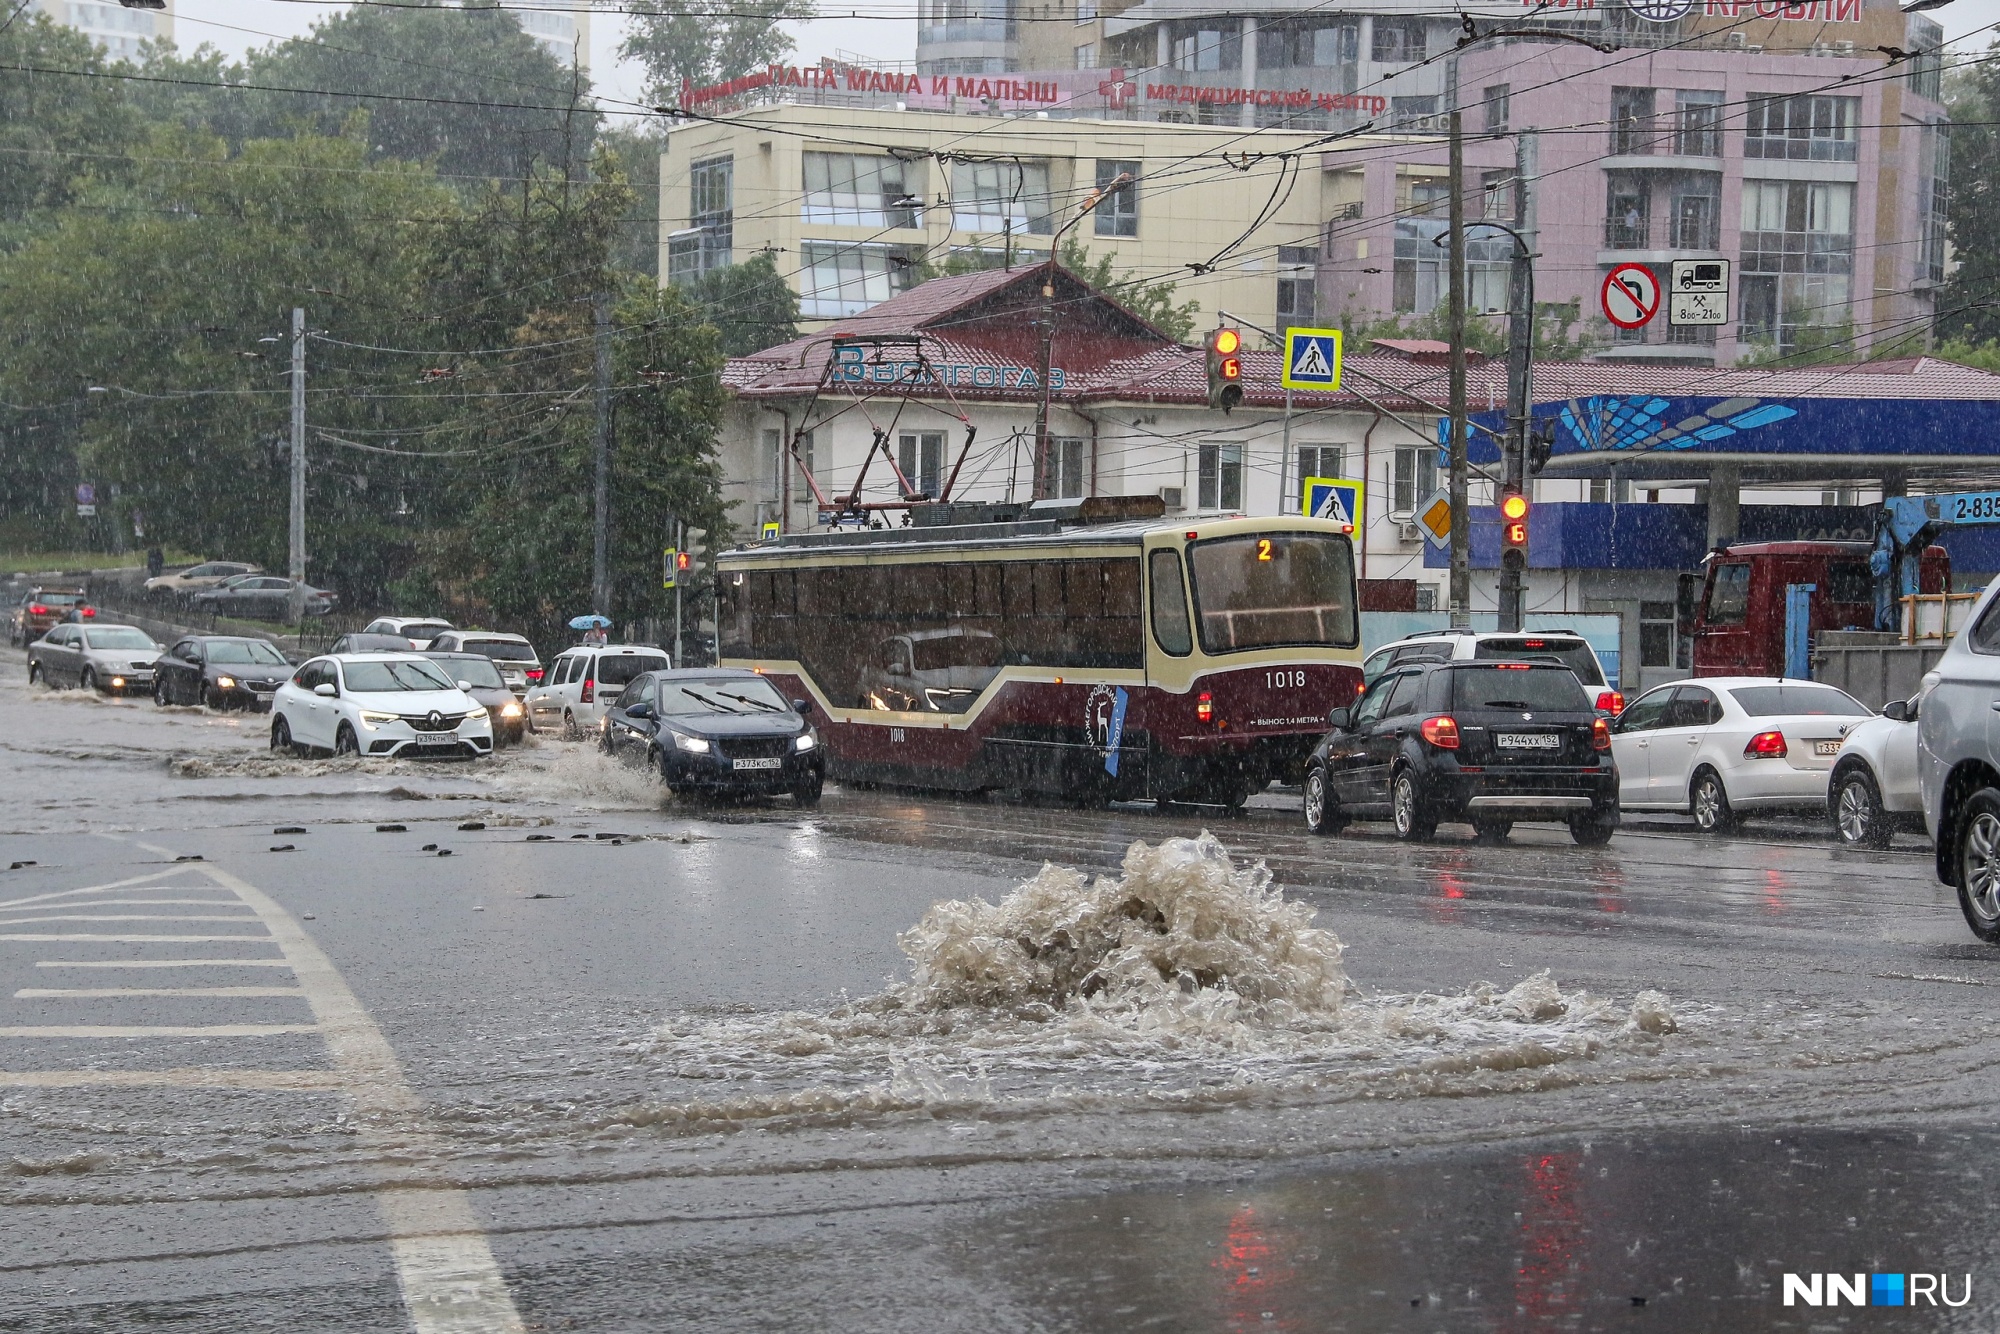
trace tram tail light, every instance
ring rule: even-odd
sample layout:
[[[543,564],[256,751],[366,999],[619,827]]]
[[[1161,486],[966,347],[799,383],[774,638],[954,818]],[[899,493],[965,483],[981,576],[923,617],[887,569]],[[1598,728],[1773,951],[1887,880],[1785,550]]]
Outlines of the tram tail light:
[[[1212,722],[1214,714],[1212,696],[1210,692],[1204,691],[1197,696],[1196,713],[1198,721],[1205,724]]]
[[[1420,734],[1425,741],[1440,749],[1455,750],[1460,746],[1460,732],[1455,719],[1447,714],[1426,719],[1420,725]]]
[[[1759,733],[1751,738],[1743,751],[1745,758],[1785,758],[1789,753],[1783,733],[1778,730],[1770,730]]]
[[[1624,707],[1624,698],[1621,692],[1615,691],[1603,691],[1597,696],[1595,704],[1596,709],[1609,713],[1614,716],[1621,714]]]
[[[1599,751],[1609,750],[1611,746],[1611,732],[1607,721],[1600,717],[1593,720],[1591,734],[1591,743],[1594,750]]]

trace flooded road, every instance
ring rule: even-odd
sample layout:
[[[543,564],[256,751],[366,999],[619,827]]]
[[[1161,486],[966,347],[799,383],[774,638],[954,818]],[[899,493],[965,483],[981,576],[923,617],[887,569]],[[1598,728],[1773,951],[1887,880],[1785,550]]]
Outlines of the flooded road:
[[[1560,829],[1522,826],[1505,846],[1396,844],[1382,825],[1317,840],[1276,793],[1238,820],[1129,806],[1094,812],[832,788],[821,806],[686,807],[587,747],[544,741],[475,765],[289,760],[264,749],[264,719],[30,690],[12,654],[0,675],[0,757],[10,781],[0,852],[0,1328],[865,1330],[1807,1328],[1858,1317],[1782,1304],[1782,1273],[1873,1272],[1972,1274],[1970,1304],[1905,1315],[1942,1328],[1994,1328],[2000,1304],[1980,1263],[1999,1051],[1986,1018],[2000,956],[1972,939],[1919,844],[1850,853],[1808,830],[1751,824],[1739,837],[1702,840],[1664,820],[1581,850]]]

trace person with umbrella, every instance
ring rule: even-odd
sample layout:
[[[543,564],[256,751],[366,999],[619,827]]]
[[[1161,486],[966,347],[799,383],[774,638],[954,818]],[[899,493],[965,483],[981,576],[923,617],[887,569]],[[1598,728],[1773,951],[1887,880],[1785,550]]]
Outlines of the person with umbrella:
[[[571,629],[585,631],[581,642],[585,646],[602,646],[608,643],[607,631],[613,623],[607,618],[593,613],[574,617],[569,623]]]

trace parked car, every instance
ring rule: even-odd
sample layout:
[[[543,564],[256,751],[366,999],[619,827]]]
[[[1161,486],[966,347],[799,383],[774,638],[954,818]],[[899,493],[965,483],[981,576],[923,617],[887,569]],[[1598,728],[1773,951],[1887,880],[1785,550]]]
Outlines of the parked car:
[[[1918,772],[1926,825],[1934,841],[1934,869],[1939,880],[1956,888],[1961,909],[1972,932],[1987,943],[2000,943],[2000,745],[1994,729],[2000,726],[2000,609],[2000,581],[1994,581],[1975,606],[1966,628],[1959,632],[1924,679],[1919,720]]]
[[[438,664],[455,683],[489,711],[496,747],[520,741],[525,730],[526,714],[523,704],[506,685],[495,663],[482,654],[468,653],[431,652],[424,655]]]
[[[28,590],[13,608],[10,617],[10,644],[22,647],[41,638],[54,625],[61,623],[73,613],[79,613],[82,619],[94,619],[95,609],[88,607],[86,591],[78,588],[37,587]]]
[[[263,573],[262,567],[248,563],[228,561],[209,561],[175,573],[163,574],[147,579],[142,586],[147,595],[183,598],[214,587],[227,579]]]
[[[408,640],[420,651],[427,649],[436,635],[454,629],[450,622],[440,618],[382,617],[369,623],[363,630],[364,634],[400,636]]]
[[[1660,686],[1633,701],[1618,718],[1612,737],[1623,809],[1687,812],[1703,832],[1727,832],[1746,811],[1824,811],[1833,764],[1850,729],[1873,715],[1869,709],[1832,685],[1770,677],[1708,677]]]
[[[1615,716],[1624,706],[1623,695],[1607,682],[1601,663],[1586,639],[1572,631],[1559,630],[1540,632],[1477,632],[1463,628],[1422,632],[1378,648],[1363,660],[1364,686],[1391,668],[1418,661],[1557,661],[1575,672],[1599,711]]]
[[[1503,840],[1517,820],[1564,821],[1578,844],[1607,842],[1619,823],[1618,781],[1611,758],[1609,725],[1570,668],[1555,663],[1412,661],[1377,678],[1354,707],[1335,709],[1329,717],[1332,730],[1312,753],[1303,782],[1303,815],[1313,833],[1332,834],[1355,818],[1388,818],[1404,840],[1427,840],[1441,822],[1468,822],[1483,841]]]
[[[820,800],[825,766],[818,735],[806,717],[810,706],[805,700],[787,702],[766,678],[747,669],[714,669],[645,672],[628,683],[605,714],[601,742],[608,752],[641,754],[674,794],[703,794],[789,792],[802,805]]]
[[[234,707],[262,711],[270,707],[277,688],[292,674],[292,665],[282,653],[266,640],[247,637],[198,635],[181,638],[160,657],[153,691],[156,705],[203,705],[220,711]]]
[[[1850,846],[1885,847],[1897,829],[1921,830],[1923,805],[1917,773],[1920,696],[1888,702],[1881,713],[1850,728],[1834,764],[1826,803],[1841,842]]]
[[[536,650],[524,636],[510,633],[454,629],[439,633],[429,641],[428,650],[434,652],[479,653],[493,660],[508,688],[521,698],[544,678],[544,672]]]
[[[491,753],[493,737],[489,711],[451,681],[437,664],[417,654],[316,656],[277,689],[269,742],[273,751],[397,757],[472,757]]]
[[[59,624],[28,648],[27,660],[30,683],[39,682],[55,688],[74,686],[109,694],[150,693],[154,685],[155,662],[162,649],[145,631],[132,626],[104,624]]]
[[[374,652],[387,652],[406,653],[418,651],[417,646],[413,641],[400,635],[362,632],[343,635],[336,639],[328,651],[335,654]]]
[[[224,616],[271,622],[284,622],[289,617],[293,583],[290,579],[255,574],[236,576],[191,598],[190,605],[196,610]],[[337,594],[306,585],[304,610],[308,616],[328,615],[337,603]]]
[[[526,703],[530,724],[536,728],[559,728],[567,739],[598,734],[606,707],[628,683],[644,672],[672,669],[671,657],[660,648],[644,645],[577,646],[559,654],[543,678],[528,689]]]

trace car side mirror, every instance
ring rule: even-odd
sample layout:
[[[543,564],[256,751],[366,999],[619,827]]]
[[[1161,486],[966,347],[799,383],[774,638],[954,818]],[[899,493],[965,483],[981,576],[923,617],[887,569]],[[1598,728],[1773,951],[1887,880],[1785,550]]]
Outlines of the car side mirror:
[[[888,675],[901,677],[909,675],[909,671],[900,661],[896,661],[889,664],[886,670]]]
[[[1351,710],[1347,707],[1337,707],[1330,711],[1327,718],[1327,722],[1332,729],[1345,732],[1351,729]]]
[[[812,706],[809,700],[802,698],[792,700],[792,707],[798,714],[804,717],[810,717]]]
[[[1907,700],[1892,700],[1885,704],[1881,712],[1882,716],[1894,721],[1902,722],[1912,720]]]
[[[338,697],[337,687],[329,683],[321,683],[313,687],[313,693],[317,696],[328,698]]]
[[[655,709],[651,704],[642,702],[635,704],[625,711],[629,717],[640,719],[649,719],[655,717]]]
[[[468,691],[472,688],[471,683],[467,680],[460,680],[455,683],[460,691]]]

